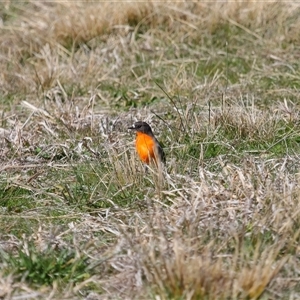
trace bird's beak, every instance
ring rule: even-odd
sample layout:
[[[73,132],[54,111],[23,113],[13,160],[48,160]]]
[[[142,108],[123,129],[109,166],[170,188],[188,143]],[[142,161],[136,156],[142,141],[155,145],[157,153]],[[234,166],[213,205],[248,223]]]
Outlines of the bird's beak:
[[[127,128],[133,130],[137,128],[134,127],[134,125],[130,127]]]

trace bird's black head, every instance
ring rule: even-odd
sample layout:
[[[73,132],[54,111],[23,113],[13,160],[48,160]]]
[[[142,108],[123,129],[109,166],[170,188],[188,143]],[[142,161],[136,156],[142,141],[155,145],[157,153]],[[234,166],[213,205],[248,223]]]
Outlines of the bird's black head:
[[[138,132],[142,132],[143,133],[153,135],[152,130],[149,124],[145,122],[141,121],[137,121],[137,123],[136,121],[132,127],[128,127],[128,129],[134,130]]]

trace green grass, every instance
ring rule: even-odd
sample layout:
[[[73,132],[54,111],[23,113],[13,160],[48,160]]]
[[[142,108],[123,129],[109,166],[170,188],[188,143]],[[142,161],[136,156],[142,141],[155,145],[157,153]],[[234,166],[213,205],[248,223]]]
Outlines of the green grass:
[[[31,203],[31,195],[32,195],[31,191],[25,188],[20,187],[16,186],[9,186],[9,184],[4,186],[0,189],[1,204],[0,202],[0,207],[6,208],[8,214],[9,213],[20,213],[24,211],[28,210],[34,207],[33,203]]]
[[[26,249],[20,249],[16,254],[6,253],[2,251],[1,256],[2,256],[1,261],[5,266],[3,270],[4,274],[14,274],[17,280],[23,280],[35,286],[45,286],[53,284],[55,282],[60,282],[60,285],[64,285],[72,283],[74,284],[89,278],[91,275],[88,270],[87,257],[78,257],[75,252],[71,252],[67,249],[55,250],[51,249],[47,249],[44,251],[40,251],[32,244],[26,245]]]

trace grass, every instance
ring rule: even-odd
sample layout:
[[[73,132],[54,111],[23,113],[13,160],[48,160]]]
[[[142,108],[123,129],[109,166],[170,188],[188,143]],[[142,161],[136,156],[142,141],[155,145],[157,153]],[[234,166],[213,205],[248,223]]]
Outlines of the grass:
[[[76,253],[72,253],[67,250],[53,251],[53,249],[47,249],[41,252],[36,251],[35,245],[26,245],[26,250],[19,250],[15,257],[8,253],[2,253],[2,262],[5,267],[3,270],[5,275],[5,269],[7,269],[9,273],[13,271],[17,280],[24,280],[35,286],[50,285],[55,281],[59,281],[60,284],[73,283],[79,282],[89,276],[86,270],[87,263],[86,262],[87,258],[76,257]]]
[[[300,295],[298,279],[299,212],[299,49],[300,7],[298,3],[230,2],[192,3],[142,2],[99,3],[69,1],[48,3],[28,1],[22,3],[8,2],[0,4],[0,87],[0,253],[0,298],[57,299],[299,299]],[[134,136],[127,129],[136,119],[149,122],[167,154],[167,165],[162,182],[155,170],[145,171],[134,150]]]

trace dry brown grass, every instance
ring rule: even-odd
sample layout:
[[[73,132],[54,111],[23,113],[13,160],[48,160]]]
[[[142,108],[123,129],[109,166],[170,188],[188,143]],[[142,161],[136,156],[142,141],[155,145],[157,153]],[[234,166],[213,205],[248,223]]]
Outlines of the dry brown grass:
[[[47,2],[28,1],[21,3],[7,1],[0,5],[0,59],[1,113],[0,136],[0,222],[1,229],[0,248],[2,252],[0,281],[0,298],[7,299],[271,299],[300,299],[299,279],[299,145],[299,51],[300,3],[242,1],[183,3],[160,2],[118,3],[81,1]],[[127,131],[127,126],[137,119],[148,121],[165,145],[168,159],[164,182],[159,184],[154,170],[146,174],[135,156],[131,136]],[[27,279],[28,272],[35,279],[34,270],[19,257],[21,252],[38,258],[37,265],[48,266],[42,259],[50,248],[57,258],[63,250],[72,250],[76,255],[64,267],[74,264],[69,281],[62,276],[50,283],[38,284]],[[87,264],[79,281],[75,272],[75,260],[87,256]],[[11,267],[14,261],[23,267],[17,270]]]
[[[164,39],[173,43],[175,55],[182,55],[179,43],[189,43],[197,38],[203,45],[202,51],[198,53],[198,59],[209,59],[206,52],[205,39],[226,23],[231,23],[255,39],[258,46],[262,45],[267,46],[271,49],[283,43],[298,42],[297,28],[299,27],[297,15],[298,5],[294,3],[284,3],[278,2],[269,10],[270,4],[261,2],[244,2],[232,1],[228,4],[216,3],[178,3],[174,4],[149,2],[141,3],[130,3],[122,2],[118,4],[105,2],[97,3],[65,1],[61,3],[41,3],[30,1],[24,7],[12,4],[7,4],[6,8],[8,20],[15,17],[9,6],[21,9],[22,14],[16,14],[17,18],[12,22],[7,22],[2,26],[0,43],[3,55],[1,61],[3,71],[1,83],[5,90],[22,91],[32,94],[44,92],[57,85],[58,81],[90,89],[94,88],[102,82],[107,80],[122,82],[125,75],[121,70],[129,63],[132,70],[136,64],[134,57],[129,53],[137,53],[143,50],[156,52],[161,59],[156,64],[172,64],[164,54],[165,50],[159,40]],[[174,80],[166,79],[167,87],[173,90],[176,85],[180,90],[180,85],[177,81],[178,73]],[[268,26],[271,20],[275,20],[283,26]],[[281,53],[274,51],[273,55],[278,55],[280,60]],[[225,44],[226,36],[219,42]],[[196,53],[191,54],[192,61]],[[146,34],[142,31],[149,28]],[[243,36],[239,43],[243,43]],[[217,53],[209,53],[210,56]]]

